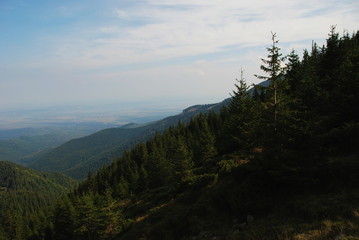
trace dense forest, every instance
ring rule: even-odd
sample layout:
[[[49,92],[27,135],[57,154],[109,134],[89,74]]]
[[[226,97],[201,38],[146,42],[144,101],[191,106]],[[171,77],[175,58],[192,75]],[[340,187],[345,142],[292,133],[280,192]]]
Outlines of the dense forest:
[[[57,201],[53,211],[49,211],[46,233],[37,234],[39,239],[266,239],[359,239],[359,158],[358,154],[359,140],[359,32],[340,36],[333,27],[330,32],[325,45],[319,47],[315,44],[300,57],[294,50],[287,56],[282,56],[276,34],[272,34],[272,43],[267,49],[267,57],[262,60],[263,75],[256,76],[268,84],[256,85],[250,90],[242,73],[235,86],[230,104],[217,113],[199,114],[187,123],[180,122],[145,142],[135,146],[113,161],[111,165],[102,168],[96,173],[89,173],[88,178],[74,190]],[[26,239],[18,236],[8,239]]]
[[[48,212],[53,209],[53,203],[58,198],[60,194],[64,194],[76,186],[76,181],[68,177],[58,173],[50,173],[40,172],[20,166],[14,163],[4,161],[0,161],[0,240],[17,239],[42,239],[48,233],[47,229],[51,229]]]

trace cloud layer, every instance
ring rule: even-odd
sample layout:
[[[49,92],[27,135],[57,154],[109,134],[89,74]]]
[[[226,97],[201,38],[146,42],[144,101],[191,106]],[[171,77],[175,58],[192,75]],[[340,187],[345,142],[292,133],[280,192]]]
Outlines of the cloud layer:
[[[359,20],[358,14],[359,6],[358,1],[345,0],[291,1],[282,0],[266,1],[253,0],[249,1],[227,0],[223,1],[207,0],[166,0],[120,1],[76,1],[66,1],[50,4],[43,0],[36,3],[32,1],[21,1],[17,4],[6,2],[0,6],[0,20],[3,30],[0,51],[5,53],[0,58],[0,107],[15,106],[26,103],[41,104],[59,104],[67,102],[108,101],[180,97],[218,101],[228,96],[241,66],[246,70],[246,77],[249,82],[257,82],[252,76],[259,69],[260,57],[266,56],[265,48],[269,43],[271,31],[277,32],[283,51],[288,53],[293,47],[299,51],[310,46],[312,40],[323,43],[331,25],[337,25],[338,31],[348,30],[355,31]],[[21,31],[17,28],[29,30]]]

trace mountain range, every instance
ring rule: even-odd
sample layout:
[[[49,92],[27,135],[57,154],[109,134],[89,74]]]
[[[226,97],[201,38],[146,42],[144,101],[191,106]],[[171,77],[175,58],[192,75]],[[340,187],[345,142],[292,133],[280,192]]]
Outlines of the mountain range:
[[[108,128],[87,136],[71,140],[47,152],[35,155],[26,160],[28,167],[38,170],[53,172],[60,172],[77,179],[82,179],[86,178],[89,172],[94,172],[101,167],[110,163],[116,157],[120,156],[124,150],[128,149],[136,144],[144,141],[153,136],[157,132],[161,132],[171,126],[173,126],[180,122],[187,123],[192,117],[201,113],[218,112],[222,106],[226,105],[230,102],[230,98],[219,103],[199,105],[195,105],[185,109],[179,114],[165,118],[161,120],[145,124],[128,124],[124,126],[115,128]]]

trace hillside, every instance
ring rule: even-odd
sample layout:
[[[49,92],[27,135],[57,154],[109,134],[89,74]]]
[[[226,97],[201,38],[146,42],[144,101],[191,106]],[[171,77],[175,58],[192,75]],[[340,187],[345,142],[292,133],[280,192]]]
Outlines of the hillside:
[[[319,49],[314,43],[311,53],[305,50],[302,61],[294,51],[287,57],[288,61],[283,63],[275,36],[261,67],[265,74],[259,78],[269,80],[268,87],[257,87],[251,95],[245,81],[242,77],[236,85],[231,103],[218,114],[198,115],[185,124],[180,124],[157,134],[146,142],[135,146],[113,162],[110,166],[101,168],[96,174],[90,174],[87,180],[81,183],[75,192],[62,200],[55,208],[53,239],[216,239],[321,240],[325,239],[348,240],[359,240],[359,161],[358,141],[359,137],[359,97],[357,93],[359,88],[359,32],[341,37],[332,28],[325,46]]]
[[[69,140],[70,138],[54,134],[45,134],[47,135],[31,136],[24,136],[14,139],[0,140],[0,160],[7,161],[17,162],[21,162],[25,158],[32,154],[35,154],[46,149],[56,147]]]
[[[0,212],[2,213],[0,217],[0,239],[13,239],[17,235],[25,235],[29,236],[38,234],[40,227],[43,227],[44,222],[48,221],[46,214],[53,202],[62,194],[67,192],[76,185],[76,181],[68,177],[58,173],[49,173],[39,172],[10,162],[0,161]]]
[[[110,126],[109,124],[89,123],[59,123],[52,126],[35,128],[26,128],[14,129],[0,130],[0,160],[5,161],[17,162],[25,165],[31,160],[34,155],[42,154],[74,138],[82,137],[100,130]]]
[[[40,193],[54,193],[56,194],[72,187],[73,187],[76,181],[62,174],[56,173],[51,173],[41,172],[31,169],[22,166],[17,164],[5,161],[0,161],[0,184],[2,193],[9,193],[25,191],[30,191]]]
[[[224,105],[228,103],[228,99],[218,104],[197,105],[187,108],[180,114],[166,118],[162,120],[142,125],[135,126],[131,125],[120,128],[111,128],[103,130],[85,137],[72,140],[60,146],[45,154],[32,157],[32,162],[28,166],[35,169],[52,172],[61,172],[76,179],[84,179],[90,171],[94,172],[104,165],[109,165],[114,158],[121,155],[123,151],[138,143],[146,140],[153,136],[157,132],[161,132],[171,126],[175,125],[179,122],[188,122],[192,117],[201,113],[207,113],[211,111],[217,111]]]

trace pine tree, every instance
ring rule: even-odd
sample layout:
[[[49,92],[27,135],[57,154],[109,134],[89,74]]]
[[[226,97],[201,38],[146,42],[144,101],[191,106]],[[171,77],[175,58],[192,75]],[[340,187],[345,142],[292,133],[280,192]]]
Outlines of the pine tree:
[[[100,239],[111,239],[122,231],[125,224],[125,220],[120,209],[118,204],[112,197],[111,191],[107,188],[104,195],[100,197],[99,203],[96,204],[98,209],[99,221],[99,235]]]
[[[138,166],[141,166],[146,164],[148,160],[148,151],[146,145],[147,144],[139,143],[141,144],[137,144],[131,152],[131,155],[132,157],[136,162]]]
[[[180,179],[189,175],[190,171],[193,167],[194,165],[191,154],[188,149],[186,145],[185,141],[183,137],[178,137],[177,140],[177,147],[173,155],[172,160],[175,167],[175,170]]]
[[[278,110],[281,99],[280,91],[279,87],[283,72],[282,62],[283,60],[281,52],[280,54],[280,49],[277,45],[279,40],[276,40],[276,33],[272,33],[272,43],[271,47],[268,47],[267,50],[268,52],[267,59],[261,59],[263,63],[260,67],[264,72],[268,74],[267,76],[255,75],[258,79],[270,81],[270,84],[268,88],[268,93],[270,97],[269,99],[272,107],[273,111],[274,131],[276,131],[277,126]]]
[[[138,192],[144,191],[148,189],[148,175],[147,171],[144,166],[145,166],[144,164],[140,166],[139,171],[139,178],[138,183],[139,187],[138,188]]]
[[[76,212],[77,214],[76,219],[78,220],[76,232],[77,233],[82,237],[89,240],[99,239],[100,221],[99,216],[94,203],[94,195],[90,193],[81,196],[77,199],[76,206]]]
[[[153,139],[150,144],[151,151],[149,157],[148,163],[146,168],[148,173],[149,187],[152,188],[161,187],[165,185],[170,185],[171,179],[173,175],[172,168],[170,163],[166,157],[165,151],[158,135],[157,138]]]
[[[53,218],[54,228],[54,235],[56,240],[64,240],[68,239],[69,240],[74,239],[75,223],[75,210],[72,204],[68,198],[64,197],[56,204]]]
[[[198,141],[199,145],[197,151],[197,159],[193,159],[198,162],[196,163],[200,165],[201,165],[213,159],[217,154],[217,150],[215,144],[215,137],[208,125],[207,121],[203,121],[202,124],[199,135],[199,137]]]
[[[299,57],[293,49],[288,56],[287,58],[288,60],[288,64],[286,64],[286,75],[285,75],[289,85],[290,93],[297,95],[296,94],[298,86],[300,83],[300,61]]]
[[[241,75],[240,80],[236,79],[238,83],[235,84],[236,90],[233,91],[231,101],[229,105],[228,110],[231,114],[226,123],[226,128],[225,130],[229,136],[229,142],[226,143],[231,146],[228,148],[232,151],[240,151],[243,153],[247,153],[251,151],[254,146],[254,141],[255,135],[257,130],[258,114],[257,104],[255,96],[252,97],[243,75],[245,71],[241,70]]]
[[[277,159],[282,149],[281,135],[284,134],[280,131],[284,130],[284,126],[279,126],[279,120],[282,124],[285,120],[278,117],[285,115],[284,111],[285,111],[284,103],[286,100],[285,92],[287,87],[287,83],[284,79],[284,69],[282,66],[284,58],[280,52],[280,48],[277,46],[278,42],[276,34],[272,32],[272,46],[267,48],[268,54],[266,59],[262,59],[263,64],[259,67],[267,74],[266,76],[254,75],[258,78],[264,80],[269,81],[269,86],[265,89],[266,100],[263,104],[264,108],[262,119],[262,141],[263,143],[269,158]]]
[[[128,183],[129,185],[129,190],[132,192],[136,192],[138,187],[138,182],[139,178],[138,167],[135,161],[132,159],[131,152],[126,151],[122,159],[121,164],[123,167],[122,174]]]
[[[121,199],[122,198],[128,197],[130,193],[129,185],[128,183],[122,175],[121,175],[118,183],[113,187],[114,189],[114,195],[119,198]]]

